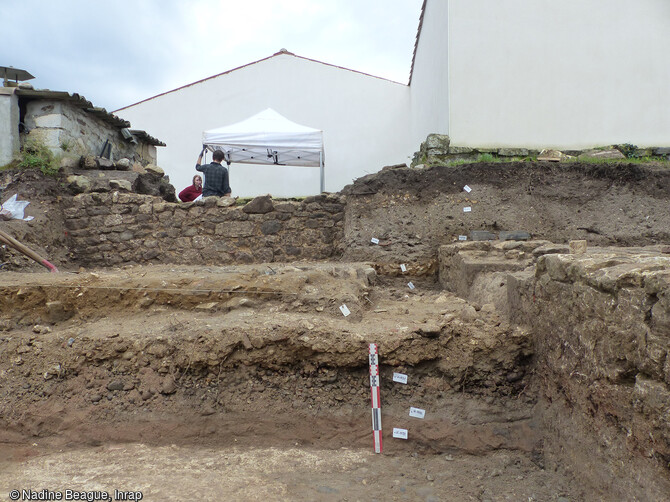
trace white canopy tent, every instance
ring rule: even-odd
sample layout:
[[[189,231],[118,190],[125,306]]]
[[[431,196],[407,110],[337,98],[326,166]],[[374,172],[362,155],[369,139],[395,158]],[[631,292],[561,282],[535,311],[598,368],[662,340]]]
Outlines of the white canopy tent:
[[[203,132],[203,145],[211,151],[220,150],[224,151],[228,163],[234,162],[241,163],[316,167],[320,167],[320,190],[325,192],[324,175],[323,131],[294,123],[273,110],[269,108],[239,123]]]

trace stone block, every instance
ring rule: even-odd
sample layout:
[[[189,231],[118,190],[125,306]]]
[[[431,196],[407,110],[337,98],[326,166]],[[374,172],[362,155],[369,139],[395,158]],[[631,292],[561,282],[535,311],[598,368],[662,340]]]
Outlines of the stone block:
[[[52,113],[34,117],[35,126],[39,128],[60,128],[62,125],[62,113]]]
[[[216,225],[215,234],[225,237],[236,237],[234,238],[253,236],[255,233],[255,225],[253,222],[243,221],[230,221]]]
[[[163,169],[154,164],[148,164],[145,168],[146,171],[157,176],[164,177],[165,173]]]
[[[155,249],[150,249],[145,252],[142,256],[143,259],[148,261],[158,257],[160,253],[159,250]]]
[[[112,160],[100,157],[96,157],[95,160],[97,169],[105,170],[109,170],[114,169],[114,164]]]
[[[114,226],[121,225],[123,221],[122,216],[118,214],[111,214],[105,218],[103,223],[105,227],[109,228]]]
[[[500,240],[517,240],[526,241],[531,239],[531,234],[525,231],[500,231],[499,236]]]
[[[470,239],[474,241],[479,241],[496,240],[497,238],[496,234],[488,231],[476,230],[470,232]]]
[[[242,208],[243,211],[248,214],[264,214],[274,210],[272,198],[268,193],[268,195],[258,196],[253,199]]]
[[[264,247],[254,251],[255,261],[264,263],[268,263],[273,261],[274,257],[274,250],[270,247]]]
[[[197,235],[192,238],[193,247],[197,249],[201,249],[213,247],[212,246],[214,242],[212,238],[208,236]]]
[[[599,150],[594,149],[592,150],[588,150],[579,155],[578,158],[589,158],[612,159],[625,159],[625,156],[618,150],[614,148]]]
[[[286,213],[292,213],[296,211],[296,206],[300,204],[301,203],[295,202],[279,202],[281,203],[274,204],[274,207],[275,211]]]
[[[309,196],[304,199],[302,204],[307,205],[314,202],[323,202],[326,200],[327,196],[323,194],[319,194],[317,195]]]
[[[467,147],[450,146],[448,151],[449,155],[459,155],[470,154],[474,152],[473,148]]]
[[[129,171],[131,168],[131,161],[127,158],[123,158],[116,161],[115,166],[117,170],[125,171]]]
[[[94,157],[90,155],[86,155],[81,157],[80,162],[80,167],[84,169],[89,169],[89,170],[98,168],[97,165],[95,157]]]
[[[219,207],[227,207],[234,206],[236,203],[236,199],[232,197],[219,197],[217,201],[216,202],[216,206]]]
[[[582,254],[586,253],[587,249],[587,240],[573,240],[569,242],[569,250],[570,254]]]
[[[528,149],[524,148],[500,148],[497,153],[499,156],[506,157],[524,157],[529,155]]]
[[[436,134],[434,133],[428,135],[425,142],[425,149],[439,149],[446,153],[448,152],[450,145],[450,137],[447,135]]]
[[[261,232],[265,235],[270,235],[277,234],[281,230],[282,226],[281,222],[277,220],[269,220],[264,222],[261,226]]]
[[[92,184],[90,179],[85,176],[76,175],[72,175],[67,177],[68,187],[72,192],[77,193],[84,193],[90,191]]]
[[[130,182],[126,180],[110,180],[109,182],[111,190],[115,190],[119,189],[128,191],[132,191],[132,186]]]
[[[652,153],[656,156],[670,156],[670,147],[658,147],[660,148],[655,148]]]

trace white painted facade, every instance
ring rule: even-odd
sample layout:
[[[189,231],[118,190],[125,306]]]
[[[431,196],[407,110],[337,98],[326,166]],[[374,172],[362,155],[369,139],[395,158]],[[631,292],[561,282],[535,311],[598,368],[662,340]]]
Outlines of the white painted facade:
[[[4,166],[12,161],[15,155],[19,150],[19,131],[18,127],[19,121],[19,110],[18,99],[15,93],[15,88],[11,87],[0,87],[0,166]]]
[[[161,138],[169,146],[160,150],[158,160],[178,191],[190,183],[200,146],[202,131],[238,122],[271,107],[295,123],[324,130],[326,191],[337,191],[352,180],[390,164],[407,162],[429,133],[449,134],[455,146],[581,149],[629,142],[640,147],[670,146],[670,65],[666,59],[670,49],[670,0],[425,0],[412,67],[412,77],[408,86],[282,52],[271,57],[149,99],[116,112],[123,118]],[[244,196],[270,193],[276,196],[305,195],[319,192],[318,169],[235,166],[230,169],[233,194]]]
[[[427,0],[411,80],[413,138],[416,145],[430,132],[449,133],[453,145],[489,147],[515,146],[534,148],[554,147],[578,149],[613,144],[632,143],[642,147],[670,145],[670,67],[667,56],[670,51],[670,0]]]
[[[137,127],[148,130],[168,145],[158,151],[158,165],[163,168],[178,192],[189,184],[195,172],[194,166],[201,148],[203,131],[239,122],[267,108],[271,108],[293,122],[324,131],[325,165],[325,191],[337,191],[357,177],[377,171],[385,165],[407,162],[415,149],[410,140],[409,90],[406,85],[281,52],[271,57],[157,96],[114,112]],[[233,163],[230,169],[230,184],[234,195],[247,196],[269,193],[276,197],[319,194],[319,168],[242,165]]]

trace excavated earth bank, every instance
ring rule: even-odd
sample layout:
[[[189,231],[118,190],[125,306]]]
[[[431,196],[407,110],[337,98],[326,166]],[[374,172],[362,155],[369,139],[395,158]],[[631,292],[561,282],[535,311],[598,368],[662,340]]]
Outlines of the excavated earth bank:
[[[664,170],[623,166],[620,172],[603,166],[581,174],[576,167],[537,169],[523,165],[478,165],[424,170],[391,169],[347,187],[344,261],[224,266],[132,265],[111,269],[79,269],[68,257],[57,190],[28,190],[35,222],[8,222],[12,233],[71,272],[57,274],[19,272],[27,263],[4,249],[2,257],[12,270],[0,274],[0,500],[8,500],[11,489],[99,491],[140,490],[146,500],[463,500],[494,501],[663,500],[670,491],[670,357],[670,302],[667,210],[670,186]],[[372,454],[367,343],[379,343],[384,454]],[[550,241],[452,243],[472,230],[525,229]],[[658,244],[647,248],[590,248],[585,255],[570,254],[565,241],[588,236],[590,244]],[[393,427],[408,429],[408,440],[391,438]],[[393,372],[408,374],[408,385],[392,382]],[[425,419],[409,417],[410,406],[426,410]],[[463,204],[472,204],[474,220],[465,220]],[[462,192],[462,183],[474,187],[472,197]],[[529,203],[543,215],[540,220],[528,211]],[[338,307],[345,303],[352,313],[345,318]],[[380,237],[381,245],[370,245],[370,237]]]

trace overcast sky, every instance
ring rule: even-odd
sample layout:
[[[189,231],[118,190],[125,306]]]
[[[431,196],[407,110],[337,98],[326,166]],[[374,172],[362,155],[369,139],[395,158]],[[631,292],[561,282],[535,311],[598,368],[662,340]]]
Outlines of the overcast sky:
[[[407,84],[422,0],[118,0],[114,1],[82,0],[0,0],[3,42],[0,46],[0,66],[11,66],[27,70],[37,78],[30,81],[36,88],[77,92],[95,104],[112,111],[169,90],[270,56],[283,48],[298,55]]]

